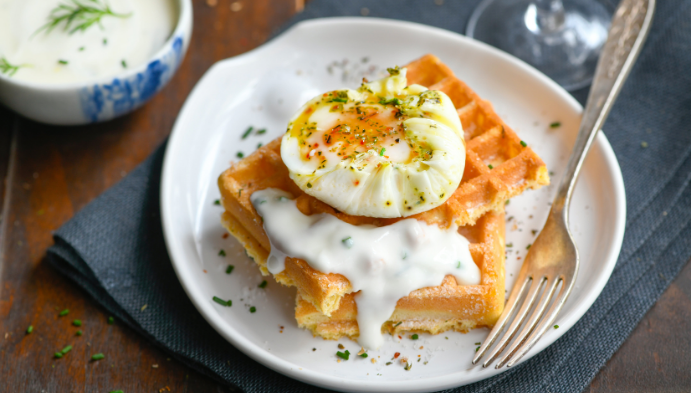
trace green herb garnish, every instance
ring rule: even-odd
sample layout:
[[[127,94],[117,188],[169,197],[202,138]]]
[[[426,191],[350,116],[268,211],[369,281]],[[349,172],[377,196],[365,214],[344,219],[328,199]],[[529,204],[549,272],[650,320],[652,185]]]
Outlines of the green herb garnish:
[[[244,152],[243,154],[240,150],[236,155],[238,159],[239,157],[241,160],[244,156]]]
[[[312,184],[308,182],[307,185],[308,188],[312,188]]]
[[[457,267],[455,268],[460,269],[461,267],[461,261],[458,261]]]
[[[475,345],[479,345],[477,346],[481,345],[481,342],[476,342]]]
[[[75,319],[72,323],[73,325],[78,327],[82,325],[82,324],[81,320]]]
[[[382,148],[380,151],[379,155],[382,156],[383,156],[386,150],[385,148]]]
[[[265,133],[266,131],[266,129],[264,128],[257,130],[256,134],[260,135]]]
[[[216,296],[212,297],[213,301],[223,306],[228,307],[232,306],[232,300],[230,300],[226,301]]]
[[[266,287],[268,283],[266,280],[264,280],[257,286],[260,288],[266,288]]]
[[[493,165],[489,164],[488,167],[489,169],[493,169],[494,168]]]
[[[85,47],[83,46],[79,48],[79,51],[84,51],[85,49]]]
[[[346,98],[337,98],[339,97],[331,99],[331,102],[348,103],[348,99]]]
[[[44,30],[49,33],[60,24],[65,23],[63,30],[72,34],[78,31],[84,31],[95,24],[98,24],[102,29],[101,19],[106,16],[126,18],[132,14],[121,14],[113,12],[107,3],[101,3],[101,0],[71,0],[67,2],[60,4],[52,10],[48,18],[48,22],[36,31],[34,35]]]
[[[224,257],[226,256],[226,252],[222,249],[221,249],[218,254],[219,256]]]
[[[8,76],[12,76],[20,69],[18,68],[26,67],[26,65],[13,65],[8,62],[5,57],[1,57],[3,58],[0,58],[0,73],[7,74]]]
[[[526,147],[527,145],[527,143],[521,140],[520,142],[521,146]]]
[[[114,317],[110,316],[110,318],[109,316],[107,322],[110,326],[111,325],[114,323]]]
[[[349,236],[346,238],[342,239],[342,243],[349,249],[353,247],[354,243],[353,238]]]
[[[121,60],[121,64],[123,68],[127,68],[127,65],[126,60],[122,59],[124,60]]]
[[[413,340],[417,340],[419,338],[418,334],[413,334],[412,336],[411,334],[411,339]]]
[[[95,361],[104,359],[105,357],[103,353],[97,353],[93,355],[92,355],[91,359]]]
[[[250,134],[253,130],[253,128],[251,125],[243,134],[241,138],[242,139],[246,139]]]
[[[526,247],[526,250],[530,249],[532,244],[528,244]]]
[[[214,205],[221,205],[220,199],[216,199],[214,202]]]
[[[256,311],[256,307],[252,306],[249,309],[250,313],[255,313]]]
[[[58,60],[58,63],[62,65],[67,65],[69,62],[67,60],[63,60],[62,59]]]
[[[70,345],[66,346],[66,347],[62,349],[61,353],[64,355],[71,351],[73,347]]]
[[[554,329],[558,329],[559,327],[559,325],[554,325]]]
[[[368,356],[368,354],[367,353],[364,353],[357,355],[363,358],[367,358]]]
[[[65,316],[69,314],[69,309],[64,309],[66,310],[61,311],[59,314],[60,317]]]
[[[227,273],[225,274],[231,274],[234,268],[234,266],[232,265],[228,265],[225,272]]]
[[[78,330],[76,333],[77,336],[82,336],[83,333],[82,330]]]
[[[399,322],[393,326],[395,328],[402,324],[402,321]]]
[[[58,359],[63,357],[63,354],[60,352],[56,352],[55,354],[54,352],[54,357]]]
[[[31,324],[26,330],[26,334],[31,334],[33,331],[33,327]]]
[[[550,124],[550,128],[557,128],[561,126],[561,123],[557,121],[558,122],[554,122]]]
[[[342,359],[347,360],[349,360],[350,352],[347,350],[346,350],[343,352],[338,351],[336,354],[336,355]]]

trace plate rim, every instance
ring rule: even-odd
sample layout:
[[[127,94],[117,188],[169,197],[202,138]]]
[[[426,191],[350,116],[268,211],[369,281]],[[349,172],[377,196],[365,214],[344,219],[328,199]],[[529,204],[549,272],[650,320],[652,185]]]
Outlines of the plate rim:
[[[297,365],[267,351],[246,339],[214,313],[211,305],[202,301],[193,285],[193,280],[186,280],[183,261],[176,261],[175,255],[180,255],[182,246],[175,242],[173,225],[167,212],[173,210],[170,198],[174,176],[173,167],[173,151],[184,132],[182,128],[183,121],[205,82],[212,77],[218,68],[240,62],[270,50],[292,35],[306,29],[333,28],[336,23],[362,25],[375,28],[388,26],[415,30],[424,34],[440,35],[457,41],[462,45],[470,45],[506,60],[513,66],[536,77],[577,113],[583,113],[583,108],[577,100],[553,81],[528,64],[491,46],[451,31],[418,23],[384,18],[342,17],[331,17],[301,21],[259,47],[245,53],[214,63],[199,80],[186,99],[173,126],[164,154],[160,187],[160,211],[165,243],[176,275],[188,297],[202,317],[227,341],[251,358],[274,371],[302,382],[321,387],[345,391],[418,391],[431,388],[431,382],[436,380],[432,387],[436,390],[471,384],[495,376],[507,368],[491,374],[480,374],[459,380],[457,374],[453,373],[419,380],[385,381],[354,380],[325,374],[311,370],[304,370]],[[594,285],[595,290],[585,293],[581,301],[570,314],[560,315],[560,332],[550,343],[543,338],[518,364],[523,364],[555,342],[573,327],[590,308],[610,278],[621,250],[626,222],[626,202],[623,178],[619,164],[612,148],[603,132],[599,132],[595,140],[613,180],[615,202],[613,243],[604,259],[608,262]]]

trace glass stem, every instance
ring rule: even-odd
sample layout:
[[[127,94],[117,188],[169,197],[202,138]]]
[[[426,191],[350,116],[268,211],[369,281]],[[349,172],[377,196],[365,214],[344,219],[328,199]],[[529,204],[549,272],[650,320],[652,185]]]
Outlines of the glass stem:
[[[564,24],[565,16],[563,4],[561,0],[534,0],[527,9],[525,17],[527,25],[532,32],[539,34],[549,34],[557,32],[561,30]]]

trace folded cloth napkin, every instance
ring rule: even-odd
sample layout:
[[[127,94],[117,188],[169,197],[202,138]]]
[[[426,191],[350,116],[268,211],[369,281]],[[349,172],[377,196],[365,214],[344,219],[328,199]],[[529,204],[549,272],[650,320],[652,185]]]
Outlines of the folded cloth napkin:
[[[691,2],[667,1],[659,3],[649,38],[604,128],[621,165],[627,192],[627,225],[622,251],[612,277],[592,307],[574,327],[555,343],[523,365],[487,380],[451,390],[457,392],[508,391],[517,392],[571,392],[583,390],[626,338],[691,256],[691,133],[686,131],[691,121],[691,75],[688,71],[691,49]],[[163,150],[162,146],[132,173],[86,207],[55,233],[55,245],[48,250],[48,262],[87,291],[98,302],[128,325],[189,366],[239,390],[247,392],[307,392],[324,390],[289,379],[258,364],[230,345],[205,322],[185,294],[175,275],[165,248],[159,214],[159,185]],[[428,1],[413,0],[341,1],[314,0],[291,23],[311,17],[364,14],[416,21],[461,32],[476,2]]]

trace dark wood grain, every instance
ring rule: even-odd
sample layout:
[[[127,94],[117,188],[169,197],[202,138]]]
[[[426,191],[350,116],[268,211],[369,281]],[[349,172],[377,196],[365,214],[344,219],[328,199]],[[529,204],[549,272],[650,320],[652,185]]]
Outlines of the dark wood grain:
[[[51,233],[86,204],[123,177],[150,154],[167,136],[186,97],[204,72],[216,61],[245,52],[261,44],[303,4],[301,0],[242,0],[242,10],[231,11],[231,0],[197,0],[194,4],[194,31],[189,51],[179,71],[169,85],[149,103],[132,114],[107,123],[93,126],[64,128],[35,124],[0,107],[0,175],[6,180],[0,183],[2,214],[0,218],[0,246],[2,250],[0,269],[0,392],[106,392],[118,389],[130,392],[223,392],[230,390],[210,379],[193,371],[120,324],[107,324],[108,315],[82,291],[42,263],[46,248],[52,244]],[[689,392],[691,383],[691,265],[687,266],[593,382],[587,392],[595,393],[652,391]],[[64,359],[54,360],[52,354],[68,344],[75,347]],[[70,325],[73,319],[82,319],[84,336],[76,337],[77,328]],[[90,355],[98,352],[108,354],[105,360],[89,363]],[[58,311],[70,308],[69,316],[59,318]],[[31,336],[24,333],[29,324],[35,327]]]

